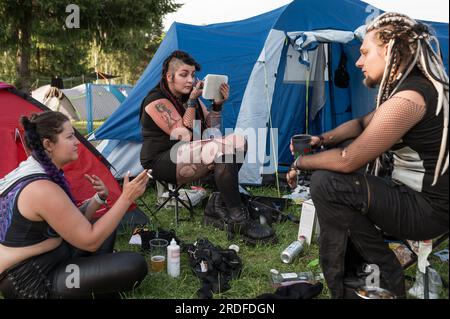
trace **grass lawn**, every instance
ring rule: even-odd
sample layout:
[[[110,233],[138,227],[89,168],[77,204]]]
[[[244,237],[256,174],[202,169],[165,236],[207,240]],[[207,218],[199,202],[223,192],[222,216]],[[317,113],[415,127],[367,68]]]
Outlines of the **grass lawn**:
[[[157,214],[159,226],[166,230],[174,229],[178,237],[185,243],[193,243],[199,238],[206,238],[216,245],[226,248],[231,244],[237,244],[240,248],[239,255],[242,260],[243,266],[242,273],[239,279],[230,282],[231,289],[221,294],[215,294],[214,298],[226,299],[230,298],[243,299],[254,298],[261,294],[275,291],[270,282],[270,269],[275,268],[282,272],[300,272],[310,270],[317,276],[321,271],[320,266],[307,266],[313,261],[318,259],[318,247],[316,243],[305,247],[297,259],[292,264],[285,264],[280,261],[280,253],[297,237],[298,225],[290,221],[275,224],[275,229],[278,239],[278,244],[264,245],[254,247],[246,246],[239,237],[232,241],[228,241],[225,232],[209,226],[202,225],[203,208],[198,207],[193,221],[181,222],[176,226],[174,220],[174,209],[162,210]],[[126,298],[175,299],[197,299],[197,291],[202,285],[189,267],[188,257],[187,253],[181,253],[181,274],[179,278],[170,278],[165,272],[155,273],[149,272],[142,284],[134,291],[125,295]],[[140,247],[128,244],[131,234],[131,229],[126,234],[118,236],[116,250],[130,250],[139,251]],[[448,284],[448,263],[441,262],[437,257],[429,257],[433,266],[440,274],[444,281]],[[276,189],[272,187],[259,187],[249,189],[255,195],[276,196]],[[155,207],[156,193],[155,189],[149,188],[144,195],[144,199],[151,207]],[[292,205],[285,212],[294,213],[296,217],[300,217],[300,206]],[[324,281],[324,288],[319,298],[330,298],[329,292]],[[150,217],[152,225],[148,228],[156,227],[154,219],[144,206],[139,207]],[[416,266],[408,268],[407,274],[415,276]],[[442,292],[441,297],[448,299],[448,286]],[[448,240],[439,249],[448,249]],[[184,217],[188,212],[184,209],[181,213]],[[407,289],[412,283],[407,281]]]
[[[72,126],[77,129],[80,133],[81,134],[86,137],[88,133],[87,126],[87,121],[72,121]],[[103,120],[101,121],[93,121],[93,128],[94,130],[101,126],[104,122]]]

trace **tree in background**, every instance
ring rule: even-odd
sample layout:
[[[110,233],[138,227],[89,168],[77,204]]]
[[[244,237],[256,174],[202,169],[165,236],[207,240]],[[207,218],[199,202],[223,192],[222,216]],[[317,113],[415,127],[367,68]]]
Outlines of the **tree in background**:
[[[14,83],[16,87],[26,92],[30,91],[33,81],[40,78],[50,79],[54,75],[64,78],[77,76],[90,73],[99,65],[108,69],[99,71],[121,74],[123,80],[133,82],[138,78],[156,50],[162,38],[162,19],[165,14],[173,12],[181,6],[172,0],[102,0],[77,0],[75,4],[79,7],[79,28],[67,28],[66,19],[71,13],[65,11],[69,2],[60,0],[5,0],[0,2],[0,79]]]

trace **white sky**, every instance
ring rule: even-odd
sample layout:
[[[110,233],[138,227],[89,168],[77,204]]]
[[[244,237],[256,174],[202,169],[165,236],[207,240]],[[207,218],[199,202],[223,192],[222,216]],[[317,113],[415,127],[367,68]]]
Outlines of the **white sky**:
[[[196,25],[200,25],[241,20],[275,9],[291,2],[293,0],[174,0],[178,3],[184,3],[183,7],[174,13],[166,15],[164,22],[164,30],[168,30],[170,26],[174,21]],[[369,3],[385,11],[394,11],[403,13],[417,19],[445,22],[449,22],[449,0],[366,0],[365,2]]]

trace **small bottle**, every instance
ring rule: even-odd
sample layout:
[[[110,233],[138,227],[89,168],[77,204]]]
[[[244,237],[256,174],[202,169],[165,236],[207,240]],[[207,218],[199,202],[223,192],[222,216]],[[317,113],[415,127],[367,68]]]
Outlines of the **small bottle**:
[[[272,284],[274,288],[277,288],[281,286],[285,286],[297,283],[305,282],[312,283],[316,280],[315,279],[314,274],[310,271],[305,272],[301,272],[295,273],[297,272],[281,273],[276,269],[272,269],[270,270],[271,274]]]
[[[174,277],[178,277],[180,274],[180,247],[175,240],[176,239],[172,239],[170,244],[167,248],[167,271],[169,276]]]
[[[300,236],[299,240],[297,240],[291,243],[281,254],[281,258],[282,262],[287,263],[291,263],[295,258],[302,250],[306,239],[304,236]]]

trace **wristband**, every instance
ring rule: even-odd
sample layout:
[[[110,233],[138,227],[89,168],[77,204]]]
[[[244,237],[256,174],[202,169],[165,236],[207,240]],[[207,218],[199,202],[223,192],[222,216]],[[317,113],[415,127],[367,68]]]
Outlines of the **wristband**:
[[[291,165],[288,171],[294,170],[297,171],[300,169],[297,167],[297,158]]]
[[[295,169],[300,170],[299,165],[298,167],[298,162],[300,158],[300,156],[294,161],[294,165]]]
[[[318,136],[320,140],[320,144],[319,147],[322,147],[324,144],[325,137],[324,139],[323,135],[320,135]]]
[[[107,200],[105,199],[106,200],[101,199],[99,194],[97,191],[93,197],[96,202],[101,205],[102,205],[106,204]]]

